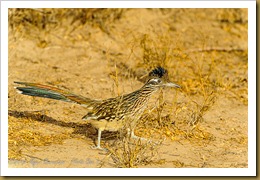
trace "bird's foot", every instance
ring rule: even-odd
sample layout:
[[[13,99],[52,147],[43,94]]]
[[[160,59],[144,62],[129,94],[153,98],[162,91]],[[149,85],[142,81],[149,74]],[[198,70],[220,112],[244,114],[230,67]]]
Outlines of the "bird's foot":
[[[91,145],[91,149],[93,149],[97,150],[95,149],[100,150],[107,151],[107,149],[105,148],[103,148],[99,145],[95,146],[94,144],[92,147]]]
[[[131,138],[134,139],[140,140],[143,141],[148,141],[148,139],[137,136],[135,134],[131,134]]]
[[[146,141],[147,143],[151,143],[155,145],[159,145],[162,144],[163,140],[164,142],[166,138],[164,138],[164,139],[159,141],[155,141],[150,139],[144,138],[137,136],[136,135],[132,133],[131,136],[132,139],[136,139],[142,141]]]

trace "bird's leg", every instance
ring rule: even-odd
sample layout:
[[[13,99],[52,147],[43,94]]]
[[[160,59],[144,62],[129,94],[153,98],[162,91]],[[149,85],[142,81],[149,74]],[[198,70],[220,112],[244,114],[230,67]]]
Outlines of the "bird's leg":
[[[134,129],[129,130],[131,129],[129,128],[127,128],[128,134],[127,132],[128,136],[129,136],[133,139],[148,140],[145,138],[143,138],[135,135],[134,133]]]
[[[150,139],[144,138],[137,136],[134,134],[134,130],[130,131],[129,127],[127,130],[128,132],[128,136],[130,136],[130,138],[139,140],[144,141],[146,141],[148,143],[152,143],[156,145],[160,144],[162,142],[156,142]],[[161,141],[163,141],[166,139],[164,138],[165,139]]]
[[[92,146],[92,149],[99,149],[103,150],[103,147],[102,149],[100,145],[101,139],[102,130],[100,129],[98,129],[98,139],[97,146]]]
[[[132,130],[131,133],[131,138],[135,139],[146,140],[148,139],[137,136],[134,134],[134,130]]]

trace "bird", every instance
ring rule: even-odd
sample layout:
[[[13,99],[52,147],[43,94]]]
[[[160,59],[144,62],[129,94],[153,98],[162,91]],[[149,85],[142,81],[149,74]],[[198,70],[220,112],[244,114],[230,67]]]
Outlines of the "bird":
[[[91,148],[98,149],[103,149],[100,144],[101,144],[101,135],[103,130],[112,131],[117,131],[124,128],[125,124],[129,123],[127,130],[132,138],[140,138],[134,134],[134,129],[136,125],[142,114],[147,107],[148,102],[151,96],[157,91],[161,88],[165,87],[169,87],[180,88],[180,85],[174,83],[170,81],[168,76],[168,72],[164,67],[158,66],[149,72],[147,80],[142,87],[130,93],[102,100],[93,99],[89,98],[79,95],[73,93],[53,86],[45,85],[37,83],[21,82],[14,81],[14,83],[24,86],[15,87],[19,93],[24,95],[40,97],[53,99],[67,102],[76,103],[87,108],[88,112],[82,119],[85,120],[98,130],[97,143]]]

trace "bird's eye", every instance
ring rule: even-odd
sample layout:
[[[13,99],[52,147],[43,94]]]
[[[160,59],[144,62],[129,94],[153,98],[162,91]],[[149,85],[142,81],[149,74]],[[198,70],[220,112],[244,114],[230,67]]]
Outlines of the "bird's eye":
[[[150,84],[155,85],[159,85],[157,84],[161,83],[161,80],[159,79],[151,79],[150,82]]]

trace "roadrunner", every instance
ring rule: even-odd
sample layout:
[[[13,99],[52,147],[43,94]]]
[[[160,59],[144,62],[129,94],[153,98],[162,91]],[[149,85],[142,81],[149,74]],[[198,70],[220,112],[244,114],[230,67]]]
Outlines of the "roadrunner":
[[[114,98],[110,98],[105,100],[96,100],[88,98],[78,95],[72,93],[55,87],[44,85],[36,83],[18,82],[13,82],[19,84],[24,85],[24,87],[15,87],[20,93],[25,95],[41,97],[59,100],[63,101],[68,102],[76,103],[86,107],[89,111],[82,119],[87,121],[94,127],[98,130],[98,140],[97,144],[94,148],[102,149],[100,145],[101,135],[102,131],[106,130],[111,131],[117,131],[125,126],[126,121],[130,122],[130,128],[128,129],[132,138],[138,138],[134,134],[134,128],[138,120],[142,114],[145,109],[149,99],[153,93],[154,93],[162,87],[174,87],[179,88],[180,86],[169,81],[168,74],[167,70],[161,67],[157,67],[150,72],[148,78],[147,82],[139,89],[131,93],[120,96]]]

